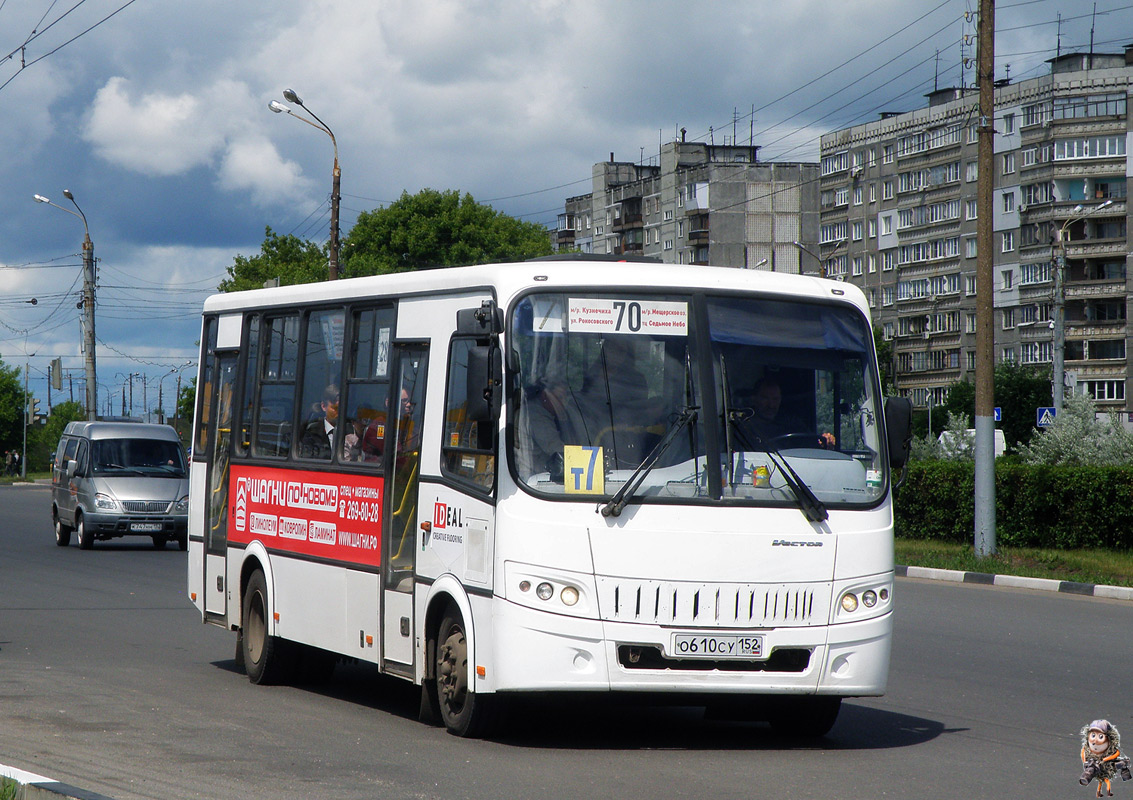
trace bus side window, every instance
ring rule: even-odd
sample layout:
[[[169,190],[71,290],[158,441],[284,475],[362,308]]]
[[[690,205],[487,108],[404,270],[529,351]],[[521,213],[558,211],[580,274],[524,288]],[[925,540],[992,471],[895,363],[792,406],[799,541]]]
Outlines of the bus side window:
[[[299,317],[295,315],[264,318],[262,325],[262,357],[259,392],[259,407],[255,409],[255,422],[252,443],[253,452],[260,456],[285,456],[289,453],[292,439],[292,416],[295,399],[295,386],[298,358],[298,341]]]
[[[496,460],[496,427],[492,422],[469,420],[468,415],[468,387],[467,375],[469,352],[478,344],[474,338],[454,338],[450,347],[442,447],[444,471],[461,481],[470,483],[483,490],[490,491],[494,483]]]
[[[359,309],[353,312],[351,351],[347,368],[347,389],[342,412],[344,433],[342,460],[369,463],[380,470],[383,460],[387,423],[394,417],[390,413],[390,346],[395,316],[393,307]]]

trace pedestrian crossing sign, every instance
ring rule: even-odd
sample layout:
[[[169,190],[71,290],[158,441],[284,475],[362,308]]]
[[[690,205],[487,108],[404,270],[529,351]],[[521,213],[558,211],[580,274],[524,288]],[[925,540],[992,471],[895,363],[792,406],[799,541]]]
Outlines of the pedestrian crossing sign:
[[[1057,411],[1056,407],[1038,407],[1036,413],[1036,425],[1039,427],[1049,427],[1054,423]]]

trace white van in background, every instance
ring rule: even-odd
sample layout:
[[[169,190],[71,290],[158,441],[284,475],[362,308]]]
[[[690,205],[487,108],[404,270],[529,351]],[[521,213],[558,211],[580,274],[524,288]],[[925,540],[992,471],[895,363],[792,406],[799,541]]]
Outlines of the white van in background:
[[[67,425],[56,450],[52,473],[52,512],[57,546],[69,546],[72,531],[76,532],[80,548],[89,550],[95,541],[134,535],[150,537],[157,548],[163,548],[168,540],[175,539],[182,551],[187,548],[188,479],[186,458],[176,431],[171,426],[125,422],[98,422],[76,421]]]

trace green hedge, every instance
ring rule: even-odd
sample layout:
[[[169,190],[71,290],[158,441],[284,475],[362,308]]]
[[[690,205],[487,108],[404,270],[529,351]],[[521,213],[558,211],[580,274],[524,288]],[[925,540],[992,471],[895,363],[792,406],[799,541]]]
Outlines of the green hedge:
[[[996,466],[996,541],[1005,546],[1072,549],[1098,547],[1133,550],[1133,467],[1032,466],[999,462]],[[972,542],[974,527],[974,467],[973,463],[920,461],[909,465],[904,483],[895,493],[895,531],[900,538]]]

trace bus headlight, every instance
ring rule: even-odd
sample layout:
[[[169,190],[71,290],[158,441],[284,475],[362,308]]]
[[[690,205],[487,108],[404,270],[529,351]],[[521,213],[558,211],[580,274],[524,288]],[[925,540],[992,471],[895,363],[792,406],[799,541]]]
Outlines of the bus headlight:
[[[541,582],[536,588],[536,594],[540,599],[545,601],[551,599],[553,596],[553,588],[551,584],[547,582]]]
[[[846,580],[837,587],[837,600],[833,607],[833,623],[840,623],[858,622],[880,617],[892,611],[892,578],[887,575]]]
[[[574,587],[570,586],[565,586],[560,593],[560,598],[564,605],[569,606],[573,606],[578,602],[579,596],[578,590]]]
[[[841,608],[848,613],[854,612],[858,606],[858,600],[855,594],[848,592],[841,597]]]
[[[868,608],[873,608],[877,602],[877,594],[872,590],[867,590],[862,595],[862,603]]]

